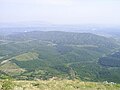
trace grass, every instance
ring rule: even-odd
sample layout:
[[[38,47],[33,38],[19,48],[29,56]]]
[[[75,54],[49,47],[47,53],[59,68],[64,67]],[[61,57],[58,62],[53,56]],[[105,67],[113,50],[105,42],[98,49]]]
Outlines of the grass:
[[[7,74],[11,75],[20,73],[24,71],[25,71],[25,70],[17,66],[16,64],[9,61],[8,62],[0,66],[0,70],[7,73]]]
[[[40,80],[36,81],[13,81],[11,82],[15,85],[14,86],[12,90],[120,90],[120,84],[104,83],[100,82],[102,83],[98,82],[99,83],[93,82],[85,82],[77,80],[55,80],[51,79],[51,80],[44,81]],[[1,81],[0,84],[0,90],[1,90],[2,86],[4,82],[5,81]],[[5,89],[5,86],[4,87]]]
[[[38,58],[39,54],[38,54],[34,52],[27,52],[29,53],[25,53],[17,56],[14,58],[18,61],[26,61],[33,60]]]

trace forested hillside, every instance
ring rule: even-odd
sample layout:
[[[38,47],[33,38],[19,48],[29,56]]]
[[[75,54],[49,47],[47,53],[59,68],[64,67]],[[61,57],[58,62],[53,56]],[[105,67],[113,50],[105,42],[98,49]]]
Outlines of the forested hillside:
[[[34,80],[39,79],[46,80],[51,78],[56,77],[64,79],[77,79],[85,81],[106,81],[111,82],[120,83],[120,75],[119,77],[120,71],[120,67],[115,65],[114,67],[109,65],[110,64],[106,61],[99,60],[103,57],[109,56],[111,54],[115,52],[120,48],[119,44],[116,40],[112,38],[108,38],[89,33],[79,33],[61,32],[57,32],[49,31],[51,32],[33,31],[35,32],[31,32],[17,33],[8,35],[4,38],[1,38],[0,43],[0,64],[1,78],[4,78],[4,76],[8,76],[21,80]],[[108,65],[111,67],[106,67],[106,65]],[[115,54],[114,57],[116,57]]]

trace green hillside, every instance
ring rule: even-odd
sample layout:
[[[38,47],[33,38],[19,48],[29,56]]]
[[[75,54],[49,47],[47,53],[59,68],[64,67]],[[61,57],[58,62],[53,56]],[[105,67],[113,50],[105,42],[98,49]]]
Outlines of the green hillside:
[[[19,55],[14,58],[15,59],[19,61],[27,61],[37,59],[39,54],[33,52],[30,52],[26,53]]]
[[[120,75],[119,77],[120,71],[120,67],[108,67],[104,66],[99,63],[99,59],[103,57],[108,56],[113,53],[114,53],[119,50],[120,47],[118,42],[114,39],[112,38],[108,38],[88,33],[78,33],[58,32],[28,32],[26,33],[22,33],[10,35],[6,36],[7,39],[1,41],[5,41],[1,43],[0,44],[0,71],[3,72],[9,76],[19,80],[33,80],[38,79],[43,80],[47,80],[53,77],[56,77],[64,79],[78,79],[84,81],[96,81],[101,82],[106,81],[111,82],[120,83]]]

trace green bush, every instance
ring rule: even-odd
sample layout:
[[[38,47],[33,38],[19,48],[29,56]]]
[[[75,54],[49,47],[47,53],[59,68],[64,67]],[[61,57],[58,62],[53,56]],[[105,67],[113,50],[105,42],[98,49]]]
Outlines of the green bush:
[[[12,90],[14,88],[14,84],[13,84],[12,80],[10,80],[6,79],[8,80],[3,81],[2,88],[2,90]]]

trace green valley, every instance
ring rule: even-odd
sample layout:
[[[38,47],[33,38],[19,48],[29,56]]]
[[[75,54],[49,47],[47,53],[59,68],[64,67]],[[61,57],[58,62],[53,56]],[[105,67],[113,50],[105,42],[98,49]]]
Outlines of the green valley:
[[[37,31],[32,31],[34,32],[29,32],[13,34],[7,35],[5,39],[1,39],[0,48],[0,67],[1,79],[5,77],[3,75],[11,77],[17,80],[48,80],[51,78],[55,77],[63,79],[73,80],[76,79],[84,81],[101,82],[107,81],[110,82],[120,83],[120,75],[119,77],[120,71],[120,67],[115,67],[117,66],[111,67],[107,67],[100,63],[100,58],[109,56],[110,54],[114,53],[120,49],[120,45],[118,41],[117,40],[113,38],[109,38],[89,33],[83,33],[63,32],[51,31],[47,32]],[[104,62],[106,66],[107,61],[102,61]]]

